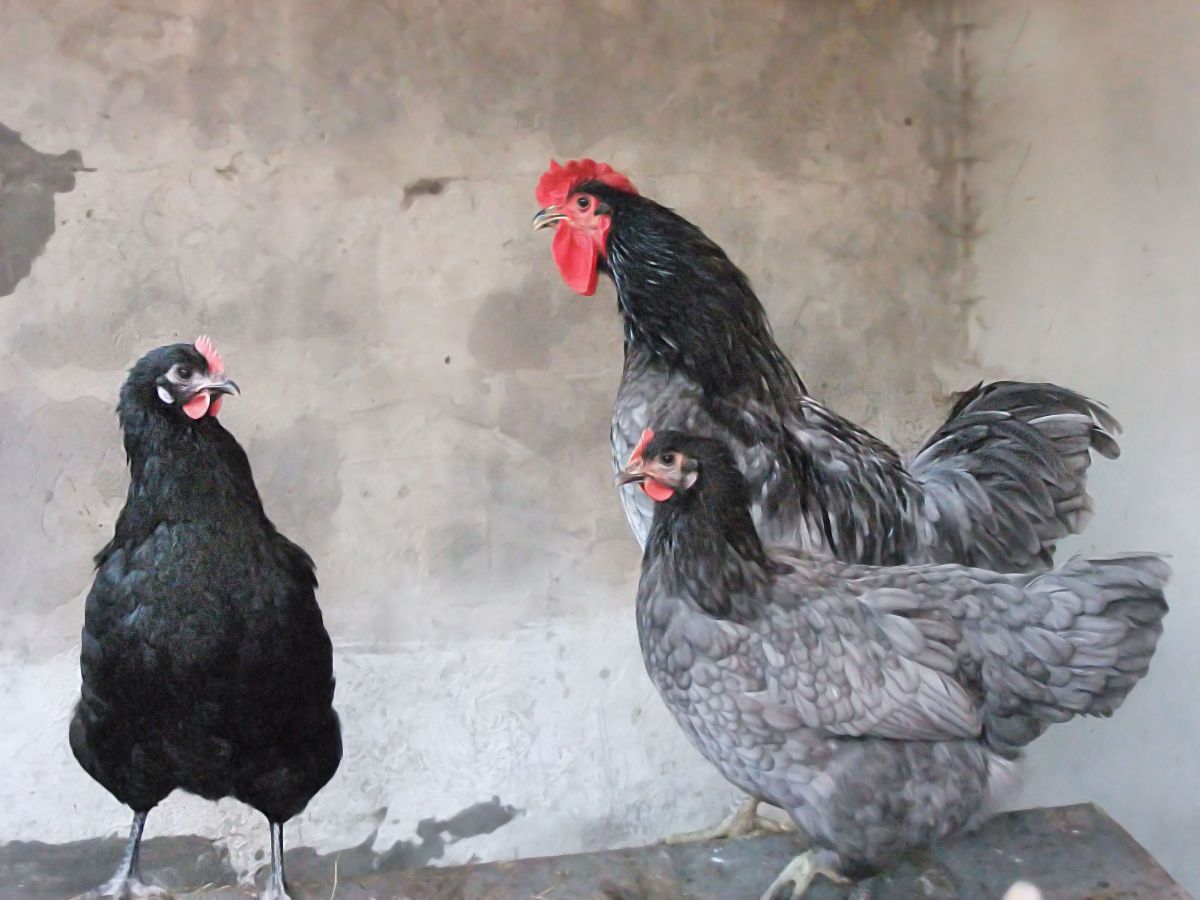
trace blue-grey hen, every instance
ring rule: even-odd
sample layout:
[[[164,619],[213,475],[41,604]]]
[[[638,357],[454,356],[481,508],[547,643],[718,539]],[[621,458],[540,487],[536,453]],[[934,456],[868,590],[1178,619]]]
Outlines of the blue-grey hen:
[[[342,751],[339,721],[333,707],[332,647],[315,596],[316,580],[311,557],[277,531],[264,512],[245,452],[216,418],[224,395],[238,391],[210,340],[203,337],[193,345],[181,343],[155,349],[134,364],[120,393],[118,413],[131,474],[127,499],[110,542],[96,555],[97,573],[86,603],[81,652],[82,692],[70,729],[70,746],[83,769],[135,813],[127,850],[113,878],[88,896],[121,898],[160,894],[163,890],[143,883],[139,868],[139,844],[148,812],[176,788],[211,799],[234,797],[262,811],[271,826],[272,865],[264,897],[276,900],[287,896],[282,853],[282,824],[300,812],[337,771]]]
[[[958,831],[985,815],[989,794],[1020,749],[1051,725],[1079,715],[1108,716],[1146,673],[1162,629],[1168,566],[1153,553],[1077,559],[1042,574],[1005,574],[952,564],[869,567],[763,545],[752,521],[750,488],[732,453],[722,441],[674,432],[646,432],[618,480],[638,483],[655,504],[637,600],[637,623],[646,668],[669,709],[696,748],[738,788],[784,808],[810,840],[811,849],[785,870],[763,897],[791,884],[797,898],[816,874],[858,879],[885,867],[905,851]]]
[[[1073,391],[1052,384],[1003,381],[974,387],[961,395],[947,419],[910,459],[812,398],[794,367],[776,344],[765,312],[744,273],[694,224],[636,191],[630,180],[607,165],[584,159],[550,167],[538,183],[535,228],[554,227],[553,256],[566,284],[581,295],[593,294],[601,272],[614,282],[624,333],[624,369],[611,420],[613,467],[619,471],[644,427],[673,428],[727,440],[751,489],[751,513],[762,537],[858,564],[954,563],[1007,572],[1033,572],[1050,566],[1057,541],[1084,528],[1093,508],[1085,486],[1092,451],[1115,459],[1117,423],[1102,406]],[[641,492],[626,488],[620,495],[630,527],[644,547],[654,503]],[[753,802],[719,826],[675,838],[744,835],[755,821]]]

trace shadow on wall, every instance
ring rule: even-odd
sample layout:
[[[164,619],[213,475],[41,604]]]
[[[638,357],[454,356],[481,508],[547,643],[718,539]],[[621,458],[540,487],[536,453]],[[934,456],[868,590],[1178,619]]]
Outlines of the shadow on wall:
[[[58,155],[40,153],[23,142],[19,133],[0,123],[0,297],[12,295],[18,283],[31,272],[34,259],[42,253],[55,229],[54,194],[72,191],[75,186],[75,172],[94,171],[83,166],[80,151],[70,150]]]

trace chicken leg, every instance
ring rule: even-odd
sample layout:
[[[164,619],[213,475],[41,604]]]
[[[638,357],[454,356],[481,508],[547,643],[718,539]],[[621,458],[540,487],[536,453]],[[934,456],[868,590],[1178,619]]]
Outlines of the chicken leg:
[[[668,846],[693,842],[739,838],[762,833],[781,833],[797,831],[790,819],[782,822],[758,815],[757,810],[761,801],[753,797],[748,797],[739,807],[718,824],[702,829],[667,836],[664,841]]]
[[[270,825],[271,837],[271,870],[268,881],[262,895],[262,900],[291,900],[285,880],[283,862],[283,827],[282,823],[271,821]]]
[[[168,892],[159,887],[145,884],[141,878],[139,860],[141,840],[148,811],[135,811],[127,845],[121,861],[114,875],[109,881],[95,889],[80,896],[77,900],[102,900],[109,897],[115,900],[136,900],[136,898],[169,896]]]
[[[817,876],[822,875],[834,883],[840,885],[847,885],[852,882],[836,870],[836,855],[827,850],[810,850],[798,856],[789,863],[761,896],[759,900],[775,900],[780,889],[790,884],[792,888],[791,893],[780,895],[783,900],[799,900]]]

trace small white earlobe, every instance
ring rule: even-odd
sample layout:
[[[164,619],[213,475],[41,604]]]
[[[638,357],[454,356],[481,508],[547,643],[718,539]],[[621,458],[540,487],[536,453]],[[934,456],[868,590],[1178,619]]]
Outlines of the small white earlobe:
[[[158,395],[161,401],[168,405],[173,403],[174,399],[170,391],[165,386],[159,385],[157,388]]]

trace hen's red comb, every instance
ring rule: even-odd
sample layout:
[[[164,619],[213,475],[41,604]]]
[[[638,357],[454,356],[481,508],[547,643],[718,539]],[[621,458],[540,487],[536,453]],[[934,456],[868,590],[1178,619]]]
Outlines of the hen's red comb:
[[[569,161],[563,166],[552,159],[548,170],[541,176],[536,191],[536,198],[539,205],[543,207],[552,205],[561,206],[577,186],[589,181],[599,181],[619,190],[634,194],[638,193],[628,178],[608,165],[586,158]]]
[[[221,357],[210,337],[206,335],[201,335],[195,342],[194,346],[203,356],[206,361],[211,375],[224,374],[224,365]]]
[[[644,451],[647,446],[654,437],[654,433],[651,429],[647,428],[642,432],[640,439],[634,448],[629,459],[629,463],[642,459]]]

